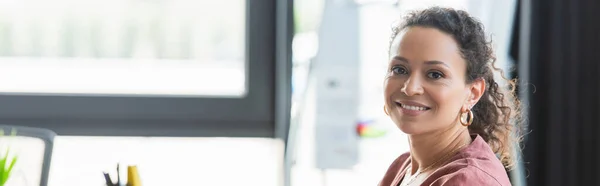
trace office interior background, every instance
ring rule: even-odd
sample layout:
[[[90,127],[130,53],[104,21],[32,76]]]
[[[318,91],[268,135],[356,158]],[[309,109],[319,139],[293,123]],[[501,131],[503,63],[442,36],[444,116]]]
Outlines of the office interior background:
[[[599,54],[597,45],[600,41],[598,2],[582,0],[265,0],[258,1],[232,0],[208,1],[204,0],[0,0],[0,120],[4,134],[0,139],[0,156],[5,157],[4,149],[11,148],[8,155],[20,157],[6,186],[106,186],[103,171],[116,178],[118,164],[125,183],[128,165],[136,165],[143,186],[184,185],[228,186],[233,185],[290,186],[376,185],[391,162],[402,153],[408,151],[407,138],[383,113],[383,81],[388,60],[388,46],[392,29],[407,12],[432,6],[442,6],[465,10],[482,21],[494,46],[498,64],[507,77],[519,79],[519,96],[524,106],[526,129],[518,164],[514,170],[508,171],[513,185],[600,185],[599,138],[600,107]]]

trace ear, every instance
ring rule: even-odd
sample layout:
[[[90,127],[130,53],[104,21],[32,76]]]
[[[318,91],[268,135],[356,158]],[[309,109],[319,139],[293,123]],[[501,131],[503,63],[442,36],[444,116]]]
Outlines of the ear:
[[[465,103],[461,109],[462,112],[466,112],[467,110],[472,108],[480,99],[483,95],[485,91],[486,83],[484,78],[478,78],[471,83],[467,85],[468,91],[468,96],[465,102]]]

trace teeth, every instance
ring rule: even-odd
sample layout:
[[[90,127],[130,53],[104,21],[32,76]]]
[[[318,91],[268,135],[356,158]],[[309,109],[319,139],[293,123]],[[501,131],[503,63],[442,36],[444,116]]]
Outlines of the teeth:
[[[402,108],[410,110],[415,110],[419,111],[422,110],[426,110],[426,107],[411,106],[407,105],[402,105],[401,104]]]

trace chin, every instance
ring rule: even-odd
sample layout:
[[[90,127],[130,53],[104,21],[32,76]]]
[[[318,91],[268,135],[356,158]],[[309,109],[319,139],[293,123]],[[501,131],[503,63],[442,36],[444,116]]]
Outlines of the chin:
[[[397,127],[404,133],[406,134],[410,134],[410,135],[422,133],[424,132],[422,128],[423,127],[418,126],[418,124],[417,123],[413,123],[407,122],[399,123],[395,122]]]

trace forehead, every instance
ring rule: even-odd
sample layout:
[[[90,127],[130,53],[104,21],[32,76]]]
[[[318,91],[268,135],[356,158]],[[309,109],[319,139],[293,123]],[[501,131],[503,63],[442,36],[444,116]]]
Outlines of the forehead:
[[[442,61],[449,63],[465,63],[460,54],[460,50],[455,40],[450,35],[438,30],[434,28],[420,27],[410,27],[400,33],[393,41],[391,50],[390,57],[397,56],[401,56],[412,61],[429,61],[433,60]],[[461,65],[459,64],[448,64],[451,65]]]

